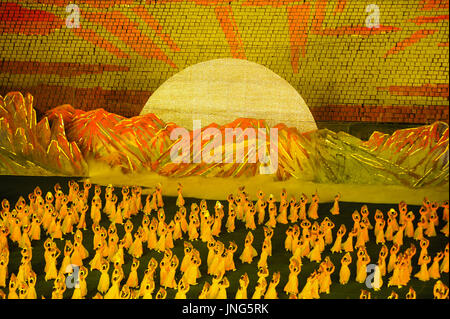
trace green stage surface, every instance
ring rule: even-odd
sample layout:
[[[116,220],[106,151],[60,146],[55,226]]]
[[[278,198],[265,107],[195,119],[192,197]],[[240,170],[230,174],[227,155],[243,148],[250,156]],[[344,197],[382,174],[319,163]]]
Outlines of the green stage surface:
[[[320,298],[345,299],[358,299],[362,288],[372,292],[372,298],[383,299],[390,295],[392,291],[396,291],[400,298],[404,298],[410,286],[417,292],[417,298],[433,298],[433,286],[437,280],[431,280],[424,282],[412,278],[408,285],[400,289],[396,287],[386,287],[390,273],[383,278],[383,287],[378,291],[374,291],[355,281],[356,273],[356,252],[352,252],[351,277],[348,285],[340,285],[339,280],[340,260],[344,253],[330,253],[330,244],[322,254],[322,259],[329,255],[336,268],[332,276],[332,283],[329,295],[321,294]],[[241,221],[236,220],[236,231],[232,233],[227,233],[224,226],[228,214],[225,214],[221,236],[218,239],[227,245],[229,241],[235,241],[238,246],[234,259],[237,270],[233,272],[227,272],[226,276],[230,282],[230,286],[227,290],[228,298],[233,298],[238,288],[238,280],[243,273],[247,272],[250,280],[248,294],[251,298],[257,279],[256,273],[259,254],[250,265],[241,263],[239,257],[243,249],[244,238],[248,232]],[[59,182],[64,192],[68,192],[67,183],[70,178],[56,177],[32,177],[0,176],[0,199],[7,198],[13,206],[20,195],[26,197],[38,184],[45,195],[46,191],[53,191],[53,186]],[[281,279],[277,289],[279,298],[288,298],[283,289],[289,274],[289,258],[293,255],[284,249],[285,232],[289,226],[278,224],[272,237],[273,254],[268,260],[270,275],[266,278],[270,281],[273,271],[280,271]],[[46,282],[44,278],[44,252],[43,243],[46,237],[42,236],[41,241],[32,241],[33,249],[32,269],[37,273],[37,280],[36,289],[38,297],[51,298],[53,280]],[[333,231],[333,242],[336,237],[337,230],[341,224],[345,224],[349,230],[354,226],[351,216],[354,210],[359,210],[364,203],[348,202],[340,202],[341,215],[337,216],[331,215],[330,210],[332,203],[319,203],[319,222],[328,216],[336,225]],[[193,241],[194,247],[200,251],[202,258],[202,264],[200,270],[203,276],[198,280],[199,284],[190,288],[187,297],[194,299],[198,297],[205,281],[211,282],[211,276],[206,274],[206,260],[207,252],[206,243],[199,241]],[[439,250],[443,251],[449,240],[439,230],[445,225],[440,219],[440,223],[436,230],[439,236],[430,238],[429,255],[433,258]],[[299,279],[299,291],[302,290],[310,273],[317,269],[319,264],[303,258],[303,264]],[[83,245],[91,252],[85,264],[89,269],[88,263],[95,253],[92,248],[93,234],[91,229],[92,221],[87,213],[87,230],[83,232]],[[9,241],[10,249],[10,257],[9,272],[17,274],[21,257],[17,244]],[[144,243],[144,255],[140,258],[139,279],[140,281],[149,261],[152,256],[159,262],[163,254],[155,251],[149,251]],[[90,272],[86,280],[88,291],[87,298],[93,297],[97,292],[97,286],[100,276],[100,272],[95,270]],[[380,209],[385,215],[390,208],[399,209],[396,204],[367,204],[370,212],[369,218],[373,226],[375,209]],[[371,258],[372,263],[376,263],[381,245],[376,245],[373,231],[370,231],[371,240],[367,245],[367,250]],[[171,220],[176,209],[175,203],[176,197],[164,197],[165,204],[166,222]],[[255,238],[253,245],[260,254],[264,236],[262,226],[258,226],[253,233]],[[417,242],[411,239],[405,238],[401,251],[405,250],[412,242],[419,249],[413,259],[414,270],[413,275],[419,271],[417,264],[420,248]],[[173,251],[181,261],[183,257],[183,240],[176,240]],[[125,263],[123,267],[125,275],[123,285],[128,277],[132,260],[131,256],[125,253]],[[141,224],[143,213],[131,217],[134,227],[133,234]],[[159,288],[159,267],[155,275],[155,295]],[[200,202],[199,199],[185,198],[188,211],[192,202]],[[173,289],[167,289],[167,298],[173,298],[177,292]],[[412,210],[417,216],[420,207],[408,205],[408,210]],[[441,279],[448,287],[449,281],[448,273],[442,275]],[[103,215],[101,225],[108,229],[109,221]],[[59,249],[63,252],[64,240],[55,240]],[[208,208],[212,212],[216,200],[208,200]],[[67,289],[63,298],[71,298],[73,290]],[[117,225],[120,239],[124,234],[123,226]],[[120,189],[116,188],[115,191],[121,200]],[[222,201],[225,207],[223,211],[227,212],[227,201]],[[73,235],[68,234],[65,239],[73,240]],[[58,266],[62,263],[63,254],[60,255]],[[181,273],[177,271],[177,282],[181,277]],[[388,249],[392,246],[392,242],[387,242]],[[101,197],[104,201],[104,187]],[[91,195],[89,203],[92,198],[93,188],[91,188]],[[442,207],[438,211],[441,218]],[[8,288],[2,290],[7,294]],[[295,194],[297,199],[301,194]],[[305,192],[310,198],[311,194]],[[275,193],[277,198],[280,193]],[[142,202],[145,203],[145,195]]]

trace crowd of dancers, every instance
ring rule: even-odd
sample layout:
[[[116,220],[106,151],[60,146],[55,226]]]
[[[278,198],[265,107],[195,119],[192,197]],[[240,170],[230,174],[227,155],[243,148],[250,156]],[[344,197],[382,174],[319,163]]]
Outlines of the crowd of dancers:
[[[176,291],[175,298],[186,298],[191,286],[198,285],[202,274],[199,266],[205,265],[211,281],[205,280],[198,299],[222,299],[226,298],[247,299],[276,299],[281,292],[291,299],[320,298],[320,294],[329,294],[332,284],[332,274],[338,270],[339,286],[354,280],[359,283],[366,283],[369,267],[375,265],[376,278],[369,283],[374,290],[392,286],[400,288],[409,285],[412,277],[422,281],[434,280],[433,297],[443,299],[449,298],[449,287],[441,279],[441,274],[449,272],[449,243],[432,256],[428,252],[431,237],[449,235],[449,201],[439,204],[425,198],[418,212],[410,211],[405,201],[385,212],[378,210],[370,213],[367,204],[352,213],[353,226],[350,230],[343,224],[337,227],[332,218],[341,214],[339,205],[340,195],[336,195],[329,217],[319,218],[319,194],[313,194],[310,199],[304,193],[298,199],[283,190],[279,197],[259,191],[256,202],[249,200],[249,194],[242,188],[227,197],[226,203],[217,201],[212,210],[204,199],[186,208],[182,187],[179,183],[175,211],[170,221],[166,216],[162,187],[159,183],[151,193],[144,197],[140,186],[115,188],[111,184],[104,189],[87,181],[80,183],[70,180],[66,194],[57,183],[53,191],[44,194],[38,186],[26,198],[20,197],[13,207],[6,198],[1,203],[0,230],[0,298],[21,299],[44,298],[36,293],[37,274],[32,268],[33,247],[43,240],[45,266],[43,276],[45,281],[53,281],[52,298],[61,299],[67,289],[67,277],[76,275],[76,284],[70,297],[76,299],[84,298],[88,295],[87,278],[90,272],[98,271],[101,275],[96,287],[94,298],[116,299],[137,298],[166,299],[168,288]],[[289,254],[289,274],[287,282],[282,289],[277,289],[282,275],[267,262],[272,254],[272,238],[278,224],[288,225],[283,246]],[[257,278],[250,278],[247,272],[240,276],[236,291],[231,291],[227,274],[245,263],[256,265]],[[247,233],[243,242],[221,242],[222,232],[233,233],[237,227],[246,227]],[[20,249],[21,258],[17,273],[11,273],[9,259],[11,241]],[[300,286],[298,278],[304,261],[318,264],[316,268]],[[137,272],[146,250],[160,252],[161,260],[151,257],[143,274]],[[254,248],[254,232],[258,227],[263,227],[264,237],[261,249]],[[369,256],[366,247],[373,240],[379,248],[379,256]],[[132,258],[131,271],[125,275],[123,268],[126,253]],[[196,240],[205,244],[208,254],[203,255],[192,245]],[[93,247],[84,247],[83,238],[92,231]],[[181,261],[172,250],[177,245],[183,245],[184,255]],[[342,254],[340,265],[334,265],[330,258],[331,254]],[[142,223],[136,229],[131,218],[142,213]],[[360,298],[371,298],[371,289],[361,289]],[[416,298],[416,292],[410,286],[405,298]],[[257,280],[254,291],[247,291],[251,280]],[[404,245],[404,237],[413,239],[416,244]],[[57,240],[65,240],[62,252],[56,245]],[[420,271],[413,273],[415,254]],[[356,263],[356,274],[351,275],[351,263]],[[400,298],[393,289],[389,298]],[[119,237],[118,227],[123,227],[124,235]],[[106,219],[109,227],[102,225]]]

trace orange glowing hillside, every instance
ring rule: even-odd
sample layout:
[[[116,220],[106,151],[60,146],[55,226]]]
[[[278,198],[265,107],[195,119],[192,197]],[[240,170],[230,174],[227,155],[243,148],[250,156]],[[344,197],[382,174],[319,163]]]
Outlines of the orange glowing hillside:
[[[193,163],[192,159],[199,154],[193,154],[193,132],[189,131],[190,137],[191,162],[187,163],[175,163],[171,160],[170,151],[177,141],[170,138],[171,131],[179,127],[174,123],[166,123],[154,114],[126,118],[100,109],[87,112],[75,109],[69,105],[62,105],[51,110],[37,123],[31,94],[24,98],[20,93],[14,92],[0,98],[0,174],[89,176],[89,162],[121,169],[123,173],[139,172],[143,174],[151,172],[170,177],[202,176],[211,177],[251,177],[259,174],[260,162],[250,163],[247,155],[242,163]],[[273,176],[275,180],[285,180],[291,178],[319,183],[386,184],[416,187],[445,185],[449,181],[448,160],[448,124],[437,122],[423,127],[400,130],[391,135],[375,132],[367,142],[342,132],[336,133],[323,129],[301,134],[294,128],[289,128],[282,124],[275,126],[278,130],[278,143],[274,146],[278,153],[278,169]],[[215,127],[223,134],[226,128],[267,128],[265,120],[245,119],[240,118],[224,126],[213,124],[202,128],[202,133],[209,127]],[[244,148],[248,155],[248,142],[233,145],[234,149]],[[210,141],[205,140],[201,144],[202,151]]]

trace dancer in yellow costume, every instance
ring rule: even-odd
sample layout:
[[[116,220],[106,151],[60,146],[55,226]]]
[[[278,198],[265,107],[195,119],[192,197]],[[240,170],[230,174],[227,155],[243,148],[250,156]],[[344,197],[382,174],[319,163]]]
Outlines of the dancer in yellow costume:
[[[110,286],[110,280],[109,273],[110,263],[107,261],[103,261],[102,265],[100,270],[101,274],[99,282],[97,286],[97,291],[103,294],[107,292],[109,290]]]
[[[183,281],[185,280],[181,279],[179,280],[177,287],[177,292],[174,298],[175,299],[187,299],[187,297],[186,295],[190,288],[188,284]]]
[[[400,248],[403,244],[404,230],[406,226],[406,223],[400,225],[398,230],[395,234],[393,238],[393,243],[398,245]]]
[[[386,245],[383,244],[381,249],[380,249],[378,261],[378,265],[380,273],[381,276],[385,276],[387,272],[386,259],[388,255],[389,251]]]
[[[313,248],[308,255],[309,260],[312,261],[319,263],[322,259],[321,254],[321,247],[319,242],[321,238],[317,237],[316,238],[314,241],[314,246]]]
[[[311,219],[315,220],[319,218],[318,213],[319,200],[319,196],[316,191],[316,193],[312,195],[312,200],[307,212],[307,215],[309,219]]]
[[[319,293],[323,293],[328,294],[330,293],[330,287],[332,283],[331,279],[331,275],[335,272],[335,267],[328,256],[327,256],[321,264],[319,268],[320,273],[319,280]]]
[[[299,214],[299,218],[301,221],[306,219],[307,217],[306,205],[308,201],[308,197],[303,193],[300,198],[300,205]]]
[[[15,274],[14,273],[10,275],[9,283],[8,288],[9,288],[8,292],[7,299],[19,299],[19,297],[17,293],[17,288],[18,282]]]
[[[130,247],[129,252],[129,254],[135,258],[140,258],[143,254],[143,244],[142,244],[144,236],[144,232],[142,227],[139,227],[138,231],[134,234],[135,239]]]
[[[413,238],[414,236],[414,227],[413,222],[415,218],[415,216],[413,212],[411,211],[406,214],[405,219],[406,226],[405,227],[405,236],[409,238]]]
[[[367,266],[370,262],[370,257],[366,254],[362,254],[364,255],[358,256],[358,261],[360,264],[358,268],[357,266],[357,270],[356,281],[360,283],[364,283],[366,279],[367,275]]]
[[[376,239],[376,243],[379,244],[384,244],[386,241],[384,233],[384,228],[386,223],[384,219],[379,219],[376,223],[377,230]]]
[[[219,282],[219,289],[218,291],[215,299],[227,299],[227,289],[230,285],[230,283],[227,277],[223,277]]]
[[[448,287],[440,280],[438,280],[435,284],[433,288],[433,294],[435,299],[448,299],[449,295],[449,287]]]
[[[270,282],[266,292],[264,296],[264,299],[278,299],[278,295],[276,289],[280,281],[280,276],[281,278],[280,272],[275,272],[274,274],[273,272],[272,278]]]
[[[264,241],[262,248],[259,261],[258,261],[257,265],[258,269],[260,267],[267,267],[267,259],[269,255],[269,246]]]
[[[103,262],[105,259],[103,258],[104,250],[107,246],[106,247],[106,242],[102,241],[99,241],[98,246],[97,245],[95,254],[92,260],[89,262],[91,271],[96,269],[99,270],[101,269],[101,266]]]
[[[247,290],[249,283],[249,279],[247,273],[245,273],[240,277],[239,282],[239,287],[236,293],[235,298],[236,299],[246,299],[248,298],[247,294]]]
[[[425,235],[426,235],[429,237],[436,237],[437,235],[435,227],[439,219],[436,211],[432,211],[430,214],[429,218],[429,222],[425,231]]]
[[[45,279],[47,281],[52,279],[56,279],[58,275],[58,272],[56,267],[57,259],[60,255],[60,251],[56,248],[54,249],[53,249],[49,255],[49,257],[48,264],[46,264]]]
[[[348,232],[348,236],[346,240],[342,245],[342,249],[346,252],[353,252],[354,249],[353,244],[353,238],[358,235],[357,234],[358,231],[354,229],[350,232]]]
[[[426,227],[428,222],[425,216],[421,216],[419,221],[418,221],[416,229],[415,229],[413,238],[416,240],[420,240],[419,241],[424,238],[424,230]]]
[[[9,251],[5,249],[1,252],[0,253],[0,287],[6,287],[6,280],[8,276],[9,253]]]
[[[37,293],[35,287],[37,279],[37,277],[36,273],[32,272],[31,272],[27,280],[28,287],[26,297],[24,298],[29,299],[37,299]]]
[[[438,279],[441,277],[440,272],[440,268],[439,264],[440,262],[444,257],[444,253],[441,251],[436,254],[437,255],[433,258],[433,262],[428,271],[431,279]]]
[[[343,223],[339,228],[336,235],[336,239],[334,244],[330,250],[333,253],[341,253],[342,251],[342,239],[343,237],[346,233],[346,227]]]
[[[318,285],[317,279],[318,281],[318,274],[316,270],[314,270],[307,279],[307,281],[304,287],[298,296],[298,299],[313,299],[317,298],[317,294],[315,292],[315,287],[313,287]]]
[[[176,255],[173,255],[170,262],[168,269],[168,271],[164,279],[163,286],[165,288],[176,288],[177,286],[176,282],[175,281],[175,276],[177,268],[179,264],[179,261]]]
[[[252,245],[254,238],[253,234],[250,232],[248,232],[246,238],[245,237],[244,249],[240,257],[242,263],[250,263],[254,260],[252,259],[258,255],[258,254],[256,250]]]
[[[430,275],[428,269],[428,265],[431,261],[431,257],[428,255],[423,255],[425,256],[421,256],[420,263],[421,267],[419,272],[414,275],[414,277],[415,277],[422,281],[429,281],[430,279]]]
[[[225,264],[225,271],[235,271],[236,269],[234,261],[234,254],[236,251],[238,247],[234,241],[230,242],[228,247],[226,251]]]
[[[275,228],[276,226],[277,221],[276,220],[277,210],[275,206],[270,206],[269,204],[268,214],[269,212],[269,219],[266,223],[265,225],[272,228]]]
[[[211,231],[212,236],[219,236],[221,231],[222,225],[222,220],[224,216],[223,205],[218,201],[217,201],[214,208],[215,209],[214,220]]]
[[[341,267],[339,275],[339,282],[343,285],[347,284],[350,278],[351,273],[350,270],[349,265],[351,264],[352,260],[352,258],[349,252],[348,252],[342,257],[341,262]]]
[[[30,228],[31,239],[37,241],[41,239],[41,230],[42,220],[35,214],[32,215],[31,230]],[[1,248],[1,244],[0,245],[0,250]],[[0,240],[1,243],[1,239]]]
[[[245,227],[248,229],[255,230],[256,228],[255,219],[254,221],[254,216],[256,213],[256,211],[253,206],[246,212],[245,217]]]
[[[138,274],[137,271],[139,267],[140,263],[139,259],[133,258],[133,262],[132,262],[130,271],[129,276],[127,280],[126,285],[131,288],[136,288],[139,284]]]
[[[183,188],[182,184],[180,183],[178,183],[177,190],[178,196],[177,194],[176,206],[179,207],[184,206],[185,202],[185,201],[182,194]]]
[[[395,264],[397,260],[397,255],[400,249],[398,245],[397,244],[393,244],[393,245],[390,249],[390,253],[389,258],[387,271],[390,273],[393,271]]]
[[[339,201],[341,197],[342,196],[338,193],[336,196],[335,194],[333,206],[330,210],[331,214],[334,215],[339,215],[340,212],[339,207]]]
[[[122,278],[122,274],[121,276],[119,269],[115,269],[114,270],[111,277],[111,286],[107,292],[104,297],[104,299],[119,299],[120,297],[120,282]]]
[[[422,257],[426,255],[428,255],[428,249],[430,242],[428,239],[424,238],[420,241],[421,252],[420,250],[420,253],[419,258],[418,265],[421,265],[422,261]]]
[[[288,202],[285,200],[281,202],[280,201],[279,212],[276,219],[277,221],[277,223],[283,224],[287,224],[288,222],[287,215],[287,211],[289,207],[289,202]]]
[[[122,238],[124,241],[124,249],[129,249],[133,242],[132,229],[133,231],[134,226],[131,221],[131,220],[128,219],[125,223],[124,227],[125,233],[123,238]]]
[[[442,262],[440,268],[441,273],[448,273],[449,271],[449,243],[447,243],[447,244],[444,251],[444,257]]]
[[[66,271],[67,266],[71,264],[71,256],[73,252],[74,248],[70,240],[66,240],[66,242],[63,251],[64,256],[60,269],[59,274],[67,272]],[[77,266],[81,266],[79,263]]]
[[[299,293],[298,288],[298,276],[301,271],[301,265],[297,259],[291,258],[290,261],[289,268],[290,272],[289,274],[288,281],[283,289],[287,295],[293,294],[297,295]]]
[[[197,285],[197,279],[200,278],[200,272],[199,268],[201,264],[201,259],[199,255],[200,254],[196,252],[192,254],[190,263],[187,267],[186,271],[184,272],[183,277],[187,285]]]

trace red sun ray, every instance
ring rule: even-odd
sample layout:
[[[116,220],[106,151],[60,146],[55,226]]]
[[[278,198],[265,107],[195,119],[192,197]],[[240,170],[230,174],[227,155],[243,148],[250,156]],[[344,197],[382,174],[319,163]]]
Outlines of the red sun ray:
[[[291,51],[291,63],[294,74],[298,73],[300,52],[303,58],[306,56],[306,45],[308,37],[308,23],[310,15],[310,3],[303,3],[305,4],[292,6],[287,7],[288,15],[289,28]]]
[[[125,59],[131,57],[115,45],[99,35],[92,30],[85,28],[73,28],[72,30],[75,35],[89,42],[95,46],[103,49],[113,55],[121,59]]]
[[[449,20],[449,15],[447,14],[448,15],[430,16],[421,16],[411,19],[408,20],[408,22],[412,22],[416,24],[416,25],[420,25],[430,23],[437,23],[440,21],[445,20]]]
[[[333,28],[328,28],[314,31],[314,33],[319,35],[326,36],[352,35],[357,35],[366,36],[401,30],[401,29],[396,27],[380,25],[378,28],[370,28],[363,26],[345,26]]]
[[[92,22],[103,26],[111,33],[118,37],[123,42],[141,56],[153,59],[157,59],[164,62],[173,68],[177,68],[174,62],[158,47],[153,42],[153,41],[140,31],[137,24],[131,20],[122,13],[118,11],[112,11],[104,13],[91,12],[87,12],[83,15]],[[126,28],[121,27],[126,25]]]
[[[288,5],[293,4],[297,5],[299,1],[297,0],[279,0],[275,1],[271,0],[247,0],[242,3],[242,6],[263,6],[282,7]]]
[[[390,26],[381,25],[377,28],[370,28],[363,26],[359,25],[355,26],[344,26],[333,28],[323,28],[322,25],[325,18],[328,0],[317,0],[315,7],[315,17],[312,23],[312,33],[317,35],[328,36],[353,35],[357,35],[366,36],[380,34],[388,32],[393,32],[402,30],[401,28]],[[340,4],[341,8],[344,5]]]
[[[65,25],[65,21],[52,13],[41,10],[36,10],[28,9],[16,3],[8,2],[2,2],[0,5],[0,34],[13,33],[28,35],[47,35],[53,32],[54,30],[59,29]]]
[[[418,42],[422,39],[437,32],[439,30],[430,30],[422,29],[415,32],[408,38],[399,42],[384,55],[383,58],[386,58],[391,55],[396,54],[404,50],[408,47],[409,47]]]
[[[79,5],[86,5],[91,7],[96,8],[102,9],[109,8],[120,5],[130,5],[134,3],[134,0],[120,0],[110,1],[88,0],[75,0],[77,1],[69,0],[30,0],[34,2],[45,5],[50,5],[62,7],[65,7],[72,3]]]
[[[235,20],[233,14],[231,6],[227,5],[228,6],[216,6],[215,9],[216,16],[224,33],[230,47],[232,58],[246,59],[244,45],[239,33],[237,25]]]
[[[317,0],[315,4],[315,16],[312,22],[312,30],[315,32],[320,32],[322,28],[322,24],[325,18],[326,9],[327,3],[328,5],[328,0]]]
[[[236,0],[157,0],[158,4],[168,3],[187,2],[192,2],[198,5],[211,6],[215,6],[221,4],[229,4]],[[149,4],[154,4],[155,0],[147,0],[146,3]]]
[[[426,11],[438,9],[449,9],[449,0],[421,0],[419,4],[421,7],[420,11],[421,10]]]
[[[231,3],[236,0],[159,0],[159,4],[167,3],[186,2],[192,2],[198,5],[209,6],[214,7],[217,19],[224,33],[230,48],[231,54],[234,58],[246,59],[244,47],[243,42],[240,36],[238,28],[232,12]],[[150,0],[146,2],[151,4]]]
[[[180,49],[175,42],[170,36],[169,34],[163,32],[163,28],[156,18],[155,18],[150,14],[147,11],[144,6],[137,6],[132,8],[135,14],[145,21],[147,25],[155,31],[157,36],[161,38],[171,49],[172,50],[177,52],[181,50]]]
[[[338,0],[333,13],[335,15],[343,12],[347,4],[347,0]]]

